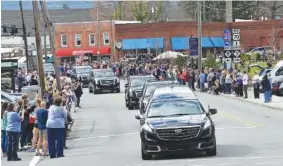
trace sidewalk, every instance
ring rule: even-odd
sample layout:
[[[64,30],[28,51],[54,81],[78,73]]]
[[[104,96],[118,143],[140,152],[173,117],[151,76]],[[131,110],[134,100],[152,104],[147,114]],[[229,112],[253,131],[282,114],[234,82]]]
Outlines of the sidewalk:
[[[222,94],[220,95],[225,96],[236,99],[248,102],[261,105],[266,107],[278,110],[282,110],[283,112],[283,97],[278,96],[274,95],[272,95],[272,102],[270,103],[264,103],[264,97],[262,92],[260,95],[260,99],[254,99],[254,95],[252,90],[248,90],[248,99],[244,99],[243,97],[237,97],[234,95]]]

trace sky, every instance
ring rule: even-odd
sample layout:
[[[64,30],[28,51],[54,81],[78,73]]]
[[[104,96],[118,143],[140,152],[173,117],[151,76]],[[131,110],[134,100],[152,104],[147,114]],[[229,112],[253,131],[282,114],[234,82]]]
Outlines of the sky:
[[[57,1],[51,0],[53,1],[47,1],[47,3],[48,9],[52,10],[53,9],[62,9],[63,4],[64,4],[68,5],[70,9],[84,9],[93,8],[94,2],[95,1]],[[1,0],[1,10],[19,10],[19,1],[3,0]],[[23,5],[23,9],[26,10],[32,10],[32,1],[28,1],[24,0],[22,1]]]

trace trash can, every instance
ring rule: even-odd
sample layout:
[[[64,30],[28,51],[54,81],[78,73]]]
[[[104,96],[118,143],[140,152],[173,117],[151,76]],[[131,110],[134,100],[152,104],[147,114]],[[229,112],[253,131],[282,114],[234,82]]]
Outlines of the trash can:
[[[36,96],[38,93],[38,96],[41,96],[41,90],[40,86],[36,85],[31,85],[33,86],[26,86],[22,88],[22,92],[21,93],[29,94],[28,95],[29,99],[33,100]]]

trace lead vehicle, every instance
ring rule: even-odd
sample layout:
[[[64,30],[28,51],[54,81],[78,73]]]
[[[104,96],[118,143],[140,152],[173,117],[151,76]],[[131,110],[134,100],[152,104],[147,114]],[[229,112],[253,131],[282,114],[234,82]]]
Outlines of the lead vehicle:
[[[153,154],[158,154],[167,152],[182,151],[205,151],[207,156],[215,156],[217,152],[216,147],[215,127],[210,115],[218,113],[216,109],[205,109],[195,94],[186,87],[173,86],[171,87],[164,87],[156,89],[151,95],[151,99],[146,108],[144,114],[139,114],[134,117],[140,121],[141,127],[140,131],[141,145],[141,153],[143,161],[151,159]]]

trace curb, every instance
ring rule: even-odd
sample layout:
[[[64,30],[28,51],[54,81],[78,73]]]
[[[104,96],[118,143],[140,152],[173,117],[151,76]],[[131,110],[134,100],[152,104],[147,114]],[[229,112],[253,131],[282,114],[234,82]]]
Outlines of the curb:
[[[219,95],[224,96],[238,100],[239,100],[250,103],[254,104],[258,104],[265,107],[277,110],[279,110],[283,111],[283,107],[273,106],[263,103],[260,103],[244,99],[239,97],[240,98],[229,95],[221,94]]]

